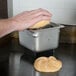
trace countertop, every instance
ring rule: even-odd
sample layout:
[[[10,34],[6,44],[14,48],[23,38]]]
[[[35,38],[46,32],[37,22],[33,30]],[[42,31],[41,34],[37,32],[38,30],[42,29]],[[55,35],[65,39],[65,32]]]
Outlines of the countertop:
[[[48,54],[46,51],[43,55],[43,53],[37,53],[33,52],[28,49],[27,49],[19,44],[19,40],[17,39],[10,39],[12,40],[8,40],[10,41],[4,44],[5,45],[0,46],[0,76],[76,76],[76,44],[62,44],[60,43],[58,48],[48,51]],[[48,56],[53,55],[59,59],[61,60],[63,65],[61,70],[59,72],[53,73],[42,73],[38,72],[34,69],[33,64],[34,61],[37,57],[41,56],[44,55]]]

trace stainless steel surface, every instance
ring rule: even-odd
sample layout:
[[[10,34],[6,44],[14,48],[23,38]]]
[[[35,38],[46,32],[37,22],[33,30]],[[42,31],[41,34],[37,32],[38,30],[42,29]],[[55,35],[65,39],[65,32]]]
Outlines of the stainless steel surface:
[[[51,26],[48,28],[47,26],[46,28],[38,29],[37,30],[25,30],[25,31],[21,31],[21,32],[19,32],[19,40],[20,40],[20,44],[30,49],[30,50],[32,50],[32,51],[37,51],[38,53],[39,51],[45,51],[45,50],[54,49],[58,47],[58,43],[59,43],[59,34],[60,34],[60,28],[62,28],[63,26],[54,23],[51,23],[49,26]],[[47,25],[48,26],[48,25]],[[52,27],[51,27],[52,26]]]
[[[33,56],[32,53],[27,53],[27,51],[30,51],[24,47],[23,47],[19,44],[18,39],[12,39],[14,40],[10,41],[2,46],[0,46],[0,56],[1,54],[0,59],[1,57],[0,62],[0,76],[9,76],[8,73],[10,73],[10,76],[76,76],[76,44],[59,44],[59,46],[56,50],[55,48],[54,55],[55,56],[62,61],[63,65],[62,69],[58,72],[56,73],[51,74],[49,73],[41,73],[36,71],[33,66],[33,61],[32,63],[33,59]],[[8,61],[8,56],[10,60],[9,59],[9,64]],[[8,67],[10,68],[8,71]],[[31,54],[32,56],[28,55]]]
[[[64,44],[63,44],[59,46],[59,49],[58,47],[54,53],[54,57],[55,56],[62,61],[63,65],[62,69],[58,72],[54,73],[43,73],[39,72],[34,69],[33,64],[31,61],[33,60],[33,57],[32,57],[25,53],[25,54],[21,56],[19,60],[20,60],[20,63],[17,65],[19,65],[19,69],[16,68],[18,68],[15,63],[15,69],[13,70],[18,71],[16,70],[20,71],[18,72],[13,72],[13,76],[14,76],[14,73],[16,74],[15,75],[22,76],[76,76],[76,45]],[[14,54],[19,56],[19,54],[15,53],[17,54],[13,53]],[[17,60],[17,58],[14,59]],[[13,68],[9,69],[12,70],[12,69]],[[13,63],[12,66],[14,65]]]
[[[9,67],[9,76],[18,76],[19,75],[18,72],[19,74],[20,64],[20,59],[22,55],[22,53],[14,53],[16,54],[11,53],[9,59],[9,64],[10,62]]]

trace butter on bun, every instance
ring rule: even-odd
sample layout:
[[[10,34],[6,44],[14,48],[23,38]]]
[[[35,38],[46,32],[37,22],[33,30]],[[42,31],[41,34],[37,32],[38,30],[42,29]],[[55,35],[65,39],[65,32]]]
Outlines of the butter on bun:
[[[34,63],[34,67],[37,71],[42,72],[55,72],[59,71],[62,67],[62,62],[54,57],[55,56],[51,56],[49,57],[40,57],[36,59]]]
[[[28,28],[31,29],[35,29],[43,27],[50,23],[50,21],[46,20],[42,20],[44,21],[41,21],[30,27]]]

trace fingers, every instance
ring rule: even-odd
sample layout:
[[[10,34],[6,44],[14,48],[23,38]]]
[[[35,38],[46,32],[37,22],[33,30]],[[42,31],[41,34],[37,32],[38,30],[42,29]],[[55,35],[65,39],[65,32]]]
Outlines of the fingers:
[[[50,21],[50,17],[48,16],[49,17],[45,16],[40,15],[40,16],[34,18],[30,20],[29,25],[30,26],[32,26],[38,22],[43,20],[47,20]]]
[[[48,12],[47,10],[44,10],[44,9],[37,9],[37,10],[32,10],[32,11],[23,12],[24,15],[22,16],[22,20],[25,20],[25,21],[28,20],[29,21],[29,24],[31,22],[35,24],[37,21],[40,21],[40,20],[50,20],[51,19],[52,14]],[[27,14],[25,15],[25,13]],[[35,23],[34,22],[35,22]]]
[[[47,11],[48,10],[40,9],[36,9],[38,10],[29,11],[29,15],[28,13],[27,18],[31,19],[38,18],[42,19],[44,15],[45,17],[46,18],[51,19],[52,14]]]
[[[41,13],[45,12],[48,16],[52,16],[52,14],[47,11],[47,10],[39,8],[40,9],[30,11],[30,14],[34,15],[33,14]]]
[[[31,15],[30,18],[32,18],[36,17],[37,18],[39,16],[46,16],[51,18],[51,16],[46,12],[42,11]]]
[[[52,14],[47,11],[48,10],[40,9],[36,9],[38,10],[26,11],[14,17],[21,20],[31,19],[36,18],[39,16],[49,16],[51,19]]]
[[[40,15],[43,15],[46,16],[44,15],[49,16],[51,17],[53,15],[46,10],[42,9],[38,9],[36,10],[28,11],[27,15],[23,14],[25,15],[24,18],[27,17],[32,18],[36,17]]]
[[[40,21],[45,20],[46,20],[50,21],[51,19],[52,14],[47,11],[47,10],[42,9],[39,9],[30,11],[29,12],[26,17],[22,17],[25,18],[24,20],[26,21],[27,20],[28,24],[27,28],[35,24]],[[28,19],[26,19],[26,18],[27,18]]]

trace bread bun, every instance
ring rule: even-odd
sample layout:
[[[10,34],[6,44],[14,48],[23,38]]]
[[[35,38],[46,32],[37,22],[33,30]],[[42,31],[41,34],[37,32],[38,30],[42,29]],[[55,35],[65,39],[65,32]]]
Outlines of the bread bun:
[[[45,26],[51,22],[47,20],[42,20],[44,21],[41,21],[30,27],[28,28],[31,29],[37,29]]]
[[[59,71],[62,67],[62,62],[61,61],[56,59],[55,57],[51,56],[49,57],[40,57],[35,60],[34,65],[35,69],[40,72],[55,72]]]

